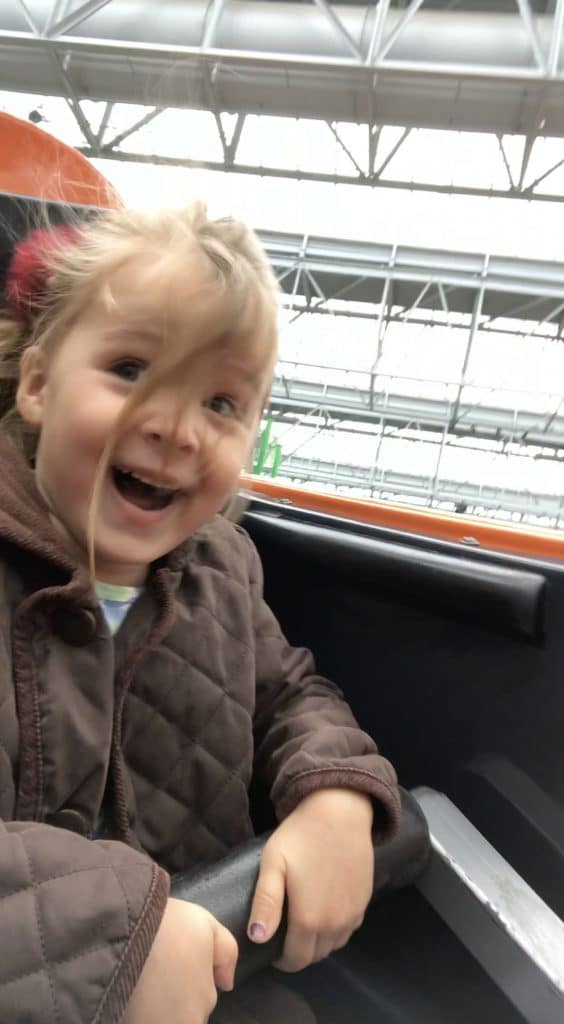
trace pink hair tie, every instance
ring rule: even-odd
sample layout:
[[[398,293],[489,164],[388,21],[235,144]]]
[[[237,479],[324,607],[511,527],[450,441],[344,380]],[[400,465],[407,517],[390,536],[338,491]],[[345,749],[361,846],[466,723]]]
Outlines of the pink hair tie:
[[[14,318],[29,324],[43,306],[48,290],[49,279],[52,269],[47,258],[52,252],[76,241],[78,237],[78,230],[74,227],[66,225],[50,230],[35,229],[24,239],[16,245],[8,270],[5,290],[9,311]]]

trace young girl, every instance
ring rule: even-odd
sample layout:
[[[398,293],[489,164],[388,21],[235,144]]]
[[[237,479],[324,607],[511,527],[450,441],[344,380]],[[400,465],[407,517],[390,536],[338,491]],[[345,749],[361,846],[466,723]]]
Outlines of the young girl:
[[[254,770],[267,782],[279,824],[266,846],[249,922],[250,938],[265,942],[275,931],[287,896],[289,923],[281,969],[296,971],[344,944],[362,919],[372,887],[372,826],[386,837],[397,827],[399,802],[392,768],[358,727],[336,688],[316,674],[308,651],[290,648],[262,597],[259,557],[246,533],[223,516],[249,457],[276,360],[277,286],[257,239],[246,227],[229,219],[210,221],[198,203],[185,210],[149,215],[114,210],[73,228],[33,233],[15,249],[6,285],[7,308],[0,325],[0,370],[4,423],[0,439],[0,599],[1,603],[0,782],[0,1020],[49,1024],[96,1022],[203,1024],[214,1007],[217,989],[231,988],[237,955],[235,940],[207,911],[168,897],[169,873],[219,857],[252,834],[247,793]]]

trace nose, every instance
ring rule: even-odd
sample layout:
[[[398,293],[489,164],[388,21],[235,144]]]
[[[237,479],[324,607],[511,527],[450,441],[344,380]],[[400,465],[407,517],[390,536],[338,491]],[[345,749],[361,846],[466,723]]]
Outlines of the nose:
[[[172,398],[170,394],[154,395],[145,410],[142,425],[143,432],[145,436],[160,444],[191,452],[195,452],[199,450],[202,444],[202,434],[204,426],[201,406],[198,402],[190,400],[183,401],[181,405]]]

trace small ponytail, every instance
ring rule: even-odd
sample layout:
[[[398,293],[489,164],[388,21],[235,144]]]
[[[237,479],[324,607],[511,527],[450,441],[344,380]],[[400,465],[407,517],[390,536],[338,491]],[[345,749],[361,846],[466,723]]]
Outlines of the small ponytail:
[[[64,225],[51,230],[35,229],[15,247],[7,273],[5,289],[8,309],[15,320],[31,326],[44,307],[48,296],[50,280],[53,273],[53,259],[70,245],[78,240],[78,230],[70,225]]]

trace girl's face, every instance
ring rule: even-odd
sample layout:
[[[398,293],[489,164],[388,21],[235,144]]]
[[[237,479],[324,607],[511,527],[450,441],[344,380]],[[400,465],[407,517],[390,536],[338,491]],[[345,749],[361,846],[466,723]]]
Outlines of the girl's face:
[[[212,344],[199,350],[186,364],[185,379],[164,381],[132,414],[121,431],[102,481],[95,525],[95,573],[100,580],[126,585],[142,584],[150,563],[175,548],[222,508],[237,485],[239,474],[249,455],[257,427],[269,371],[257,367],[257,357],[240,345],[232,350]],[[36,461],[36,483],[68,548],[87,564],[88,515],[97,467],[111,432],[135,382],[156,361],[163,344],[163,333],[186,330],[186,310],[202,308],[202,286],[209,284],[203,267],[194,266],[187,286],[187,273],[142,288],[143,266],[138,259],[121,268],[112,279],[113,306],[103,302],[101,295],[85,310],[48,358],[38,350],[30,350],[23,363],[17,400],[19,413],[40,432]]]

